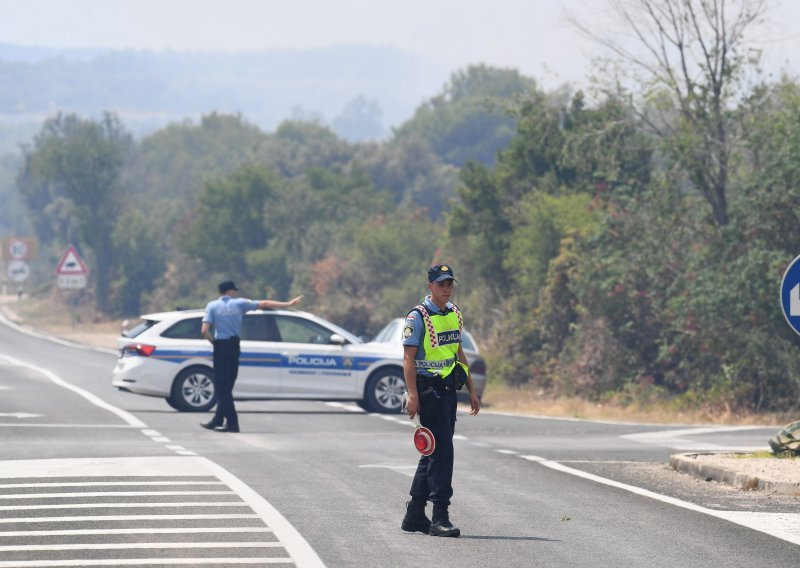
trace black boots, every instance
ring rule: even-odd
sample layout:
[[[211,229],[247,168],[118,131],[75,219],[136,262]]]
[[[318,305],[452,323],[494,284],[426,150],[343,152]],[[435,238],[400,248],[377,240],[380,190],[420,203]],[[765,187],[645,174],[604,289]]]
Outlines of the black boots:
[[[449,519],[448,508],[447,504],[433,503],[433,509],[432,522],[431,522],[428,533],[433,536],[450,537],[460,537],[460,530],[452,525]]]
[[[431,521],[426,517],[425,512],[426,501],[412,499],[406,503],[407,511],[401,525],[402,530],[409,532],[419,532],[428,533],[431,526]]]

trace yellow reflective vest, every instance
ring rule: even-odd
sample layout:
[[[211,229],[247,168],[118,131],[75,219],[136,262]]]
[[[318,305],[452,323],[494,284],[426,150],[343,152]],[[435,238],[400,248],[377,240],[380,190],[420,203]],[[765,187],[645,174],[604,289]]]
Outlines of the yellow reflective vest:
[[[461,365],[467,373],[467,366],[457,360],[459,347],[461,346],[461,335],[463,328],[462,314],[456,305],[451,304],[452,308],[447,314],[435,313],[429,313],[424,304],[419,304],[412,309],[419,312],[423,319],[425,329],[423,340],[425,358],[416,360],[415,364],[418,371],[424,371],[443,378],[449,376],[457,364]]]

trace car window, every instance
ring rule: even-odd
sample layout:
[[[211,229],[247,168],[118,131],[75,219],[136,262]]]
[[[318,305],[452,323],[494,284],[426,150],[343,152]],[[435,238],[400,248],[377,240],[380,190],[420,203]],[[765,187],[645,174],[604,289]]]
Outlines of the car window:
[[[201,331],[202,317],[196,317],[192,318],[187,318],[179,321],[160,334],[163,337],[174,339],[202,339]]]
[[[465,331],[462,335],[462,345],[463,349],[472,351],[477,352],[478,350],[470,334]]]
[[[388,343],[393,342],[399,338],[400,331],[398,328],[399,326],[397,321],[392,321],[380,331],[375,337],[372,341],[379,343]]]
[[[281,342],[320,344],[329,344],[332,331],[314,322],[296,317],[286,316],[275,316],[274,318],[280,338]]]
[[[121,335],[128,338],[134,338],[136,337],[157,323],[159,322],[155,320],[144,320],[132,328],[123,330]]]
[[[253,341],[280,341],[279,336],[274,319],[271,315],[263,314],[246,314],[243,320],[241,339]]]

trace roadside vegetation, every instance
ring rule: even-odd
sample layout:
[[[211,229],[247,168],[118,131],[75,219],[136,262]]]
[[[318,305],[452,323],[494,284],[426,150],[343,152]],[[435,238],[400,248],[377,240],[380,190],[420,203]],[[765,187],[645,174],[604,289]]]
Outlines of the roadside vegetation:
[[[290,121],[267,133],[237,115],[213,114],[170,126],[136,141],[112,113],[98,121],[62,113],[49,118],[22,158],[16,183],[32,229],[41,243],[40,255],[56,261],[66,243],[75,243],[93,268],[90,288],[69,298],[109,318],[134,317],[142,312],[205,305],[218,281],[231,277],[252,297],[306,295],[305,307],[359,334],[370,334],[420,300],[425,269],[434,261],[454,264],[459,282],[458,301],[490,364],[489,402],[494,396],[565,407],[564,413],[598,419],[608,407],[629,417],[685,416],[687,421],[788,422],[800,401],[800,344],[781,314],[778,293],[782,272],[800,250],[800,83],[791,77],[764,78],[746,42],[748,28],[763,14],[763,1],[731,2],[722,27],[717,3],[681,0],[616,3],[623,21],[633,22],[654,60],[638,60],[616,45],[618,67],[608,61],[590,93],[565,88],[548,93],[514,70],[476,66],[460,71],[385,142],[348,143],[319,123]],[[40,277],[42,294],[53,283]]]

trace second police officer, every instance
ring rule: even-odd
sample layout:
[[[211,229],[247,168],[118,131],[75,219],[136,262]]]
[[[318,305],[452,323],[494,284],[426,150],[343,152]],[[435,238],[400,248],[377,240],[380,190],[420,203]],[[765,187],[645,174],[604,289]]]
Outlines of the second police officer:
[[[460,310],[451,301],[456,281],[449,265],[434,265],[428,271],[428,288],[431,294],[407,315],[403,330],[404,360],[404,376],[407,389],[406,413],[413,419],[418,412],[421,424],[432,432],[435,438],[435,451],[429,456],[421,456],[410,489],[411,500],[406,504],[406,513],[401,525],[402,530],[424,532],[435,536],[458,537],[461,531],[450,523],[448,507],[453,494],[452,483],[454,455],[453,441],[457,404],[456,391],[465,385],[469,393],[471,409],[469,414],[476,415],[481,406],[468,370],[468,362],[461,345],[463,322]],[[427,501],[433,502],[432,519],[428,519],[425,512]]]

